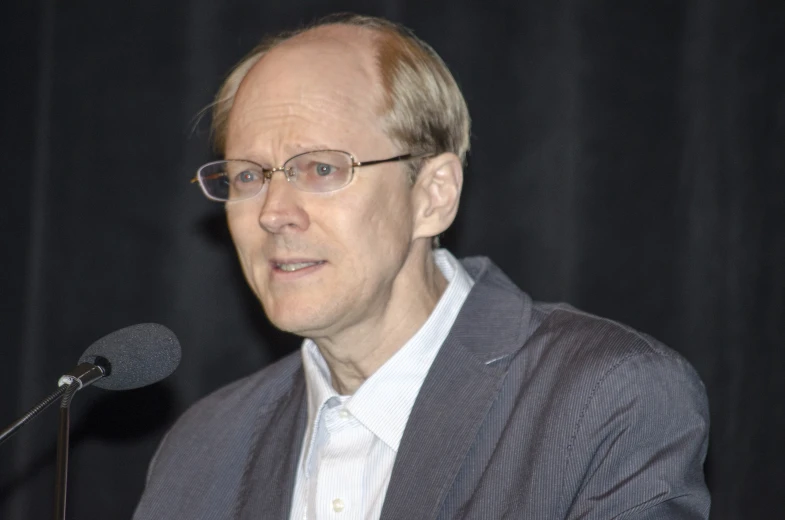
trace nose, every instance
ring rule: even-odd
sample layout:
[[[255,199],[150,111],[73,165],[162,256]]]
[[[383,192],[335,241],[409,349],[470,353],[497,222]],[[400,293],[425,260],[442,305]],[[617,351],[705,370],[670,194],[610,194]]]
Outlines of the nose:
[[[300,192],[288,181],[283,171],[280,175],[274,173],[267,181],[266,191],[263,195],[264,201],[259,214],[259,222],[261,227],[267,231],[274,234],[303,231],[309,227],[309,215],[302,206]]]

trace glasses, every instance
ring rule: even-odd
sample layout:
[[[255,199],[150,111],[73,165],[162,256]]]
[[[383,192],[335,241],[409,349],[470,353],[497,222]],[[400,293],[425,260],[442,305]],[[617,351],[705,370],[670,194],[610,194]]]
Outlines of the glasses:
[[[226,160],[211,162],[200,167],[191,182],[198,183],[207,198],[222,202],[233,202],[253,198],[262,191],[271,179],[274,173],[279,171],[284,173],[286,180],[302,191],[316,193],[324,193],[341,189],[351,182],[355,168],[393,162],[400,162],[429,157],[434,154],[405,154],[387,159],[359,162],[349,153],[335,150],[322,150],[302,153],[291,157],[281,167],[266,169],[254,162],[245,160]]]

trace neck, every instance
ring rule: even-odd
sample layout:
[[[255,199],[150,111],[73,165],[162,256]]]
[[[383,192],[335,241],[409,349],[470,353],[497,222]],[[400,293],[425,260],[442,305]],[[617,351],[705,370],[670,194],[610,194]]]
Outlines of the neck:
[[[352,395],[362,383],[406,344],[409,339],[418,331],[429,317],[447,286],[447,282],[434,261],[433,254],[429,249],[422,259],[405,266],[394,283],[390,300],[377,316],[373,316],[350,330],[344,331],[337,337],[312,338],[318,347],[330,370],[333,388],[341,395]],[[407,276],[407,269],[413,273]],[[407,263],[412,262],[411,256]]]

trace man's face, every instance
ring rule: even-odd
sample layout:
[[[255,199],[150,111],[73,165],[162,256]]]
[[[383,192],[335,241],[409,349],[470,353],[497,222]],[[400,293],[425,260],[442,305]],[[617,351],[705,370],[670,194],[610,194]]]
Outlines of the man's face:
[[[335,337],[352,330],[360,330],[378,320],[390,320],[390,312],[405,315],[407,288],[416,283],[417,266],[409,259],[413,237],[414,217],[411,190],[401,164],[394,163],[355,169],[354,179],[345,188],[329,193],[308,193],[300,191],[280,173],[275,173],[265,192],[255,198],[226,205],[229,226],[247,280],[262,303],[268,318],[279,328],[310,338]],[[286,43],[267,54],[251,71],[238,92],[229,119],[226,147],[226,158],[252,160],[267,168],[277,167],[299,152],[323,149],[344,150],[360,161],[388,158],[409,150],[399,150],[383,133],[377,113],[380,88],[375,78],[375,64],[368,38],[327,37]]]

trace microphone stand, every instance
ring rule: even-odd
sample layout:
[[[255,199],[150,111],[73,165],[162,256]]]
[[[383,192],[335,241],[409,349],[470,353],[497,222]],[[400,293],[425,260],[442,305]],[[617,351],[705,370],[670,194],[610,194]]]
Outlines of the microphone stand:
[[[68,386],[60,386],[57,390],[48,396],[34,407],[22,417],[0,432],[0,445],[17,432],[20,428],[47,408],[59,397],[66,392]]]
[[[78,390],[109,374],[109,370],[101,364],[96,365],[89,363],[82,363],[69,373],[62,376],[58,382],[59,388],[40,402],[23,416],[7,427],[0,432],[0,445],[12,436],[24,425],[50,406],[59,397],[65,393],[72,384],[76,384],[77,388],[74,391]]]
[[[81,363],[70,372],[62,376],[58,382],[59,388],[22,417],[0,432],[0,444],[8,439],[25,424],[39,414],[56,400],[59,396],[63,395],[60,406],[59,421],[57,443],[57,455],[55,493],[55,520],[65,520],[69,445],[70,415],[70,405],[74,395],[77,391],[99,379],[108,375],[110,371],[103,358],[95,358],[98,364],[86,363]]]
[[[70,404],[77,391],[108,374],[108,370],[103,366],[90,363],[82,363],[69,373],[62,376],[58,382],[61,388],[66,387],[60,405],[57,444],[57,455],[55,493],[55,503],[54,520],[66,520],[66,503],[69,445],[70,421]]]
[[[55,507],[54,520],[66,520],[66,503],[69,445],[70,417],[70,406],[72,399],[75,394],[82,386],[80,382],[75,381],[67,385],[67,386],[62,398],[59,413],[59,421],[57,441],[57,457],[55,491]]]

